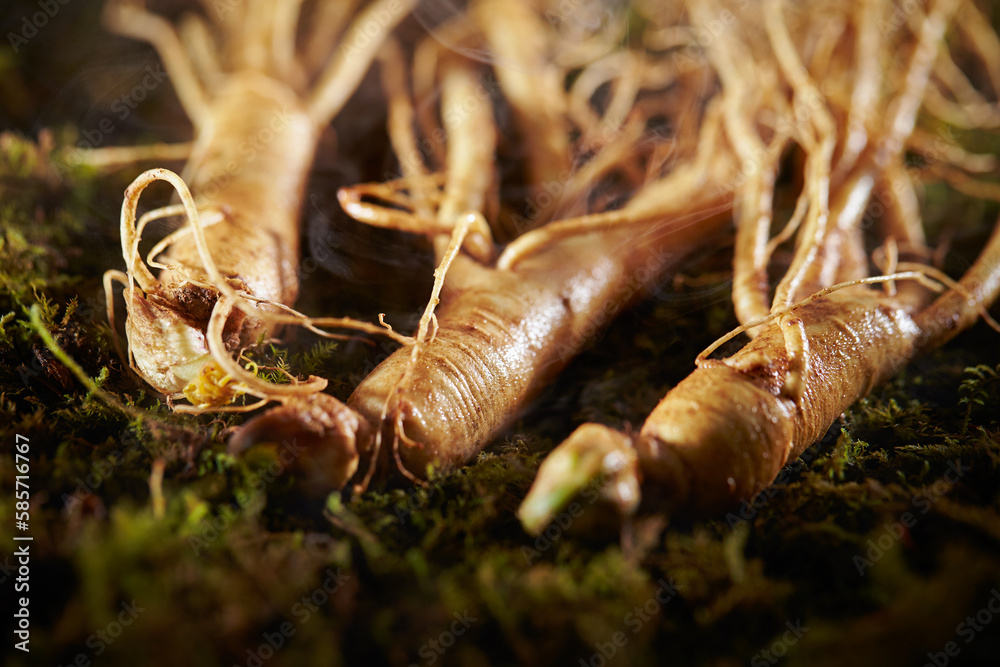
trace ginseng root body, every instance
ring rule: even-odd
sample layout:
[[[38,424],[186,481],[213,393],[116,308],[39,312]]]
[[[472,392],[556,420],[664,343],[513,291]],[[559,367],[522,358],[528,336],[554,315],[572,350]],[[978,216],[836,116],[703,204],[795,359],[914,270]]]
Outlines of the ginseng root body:
[[[359,385],[347,403],[373,424],[401,425],[398,452],[403,466],[414,475],[425,478],[430,468],[451,469],[467,463],[517,417],[545,385],[587,344],[594,340],[617,313],[653,285],[702,244],[690,237],[708,241],[727,224],[724,216],[716,216],[689,227],[643,239],[626,229],[574,236],[527,258],[511,271],[487,269],[468,259],[452,268],[456,285],[438,317],[439,325],[434,339],[426,346],[405,390],[393,392],[408,366],[407,350],[399,351],[383,363]],[[392,428],[387,428],[382,440],[392,443]],[[382,420],[388,396],[388,420]]]
[[[426,478],[431,471],[451,470],[467,463],[519,415],[546,383],[608,324],[614,315],[727,225],[726,215],[716,215],[641,238],[627,228],[572,236],[529,256],[510,271],[485,267],[468,256],[459,256],[450,268],[434,336],[422,349],[419,364],[411,367],[409,348],[396,351],[357,387],[341,417],[351,422],[354,430],[301,418],[303,405],[284,405],[246,424],[230,443],[230,451],[241,451],[257,442],[306,436],[318,451],[341,451],[327,475],[331,487],[344,484],[356,469],[357,483],[364,488],[375,466],[383,476],[397,469],[415,478]]]
[[[511,13],[509,18],[483,28],[483,38],[506,63],[512,58],[518,67],[494,66],[502,99],[488,95],[483,65],[441,51],[437,40],[425,39],[415,53],[414,90],[427,90],[429,81],[440,80],[441,94],[415,106],[409,98],[402,50],[390,46],[382,53],[384,86],[391,102],[389,129],[404,177],[395,182],[344,187],[339,196],[346,213],[364,222],[430,237],[439,262],[434,291],[413,343],[389,356],[358,386],[339,415],[360,427],[355,431],[312,416],[332,405],[326,397],[280,406],[244,425],[230,441],[230,451],[240,452],[257,444],[301,436],[320,448],[341,451],[327,474],[332,489],[343,485],[356,466],[355,489],[365,489],[373,478],[400,474],[414,482],[467,463],[521,414],[544,386],[625,307],[695,251],[715,241],[728,224],[737,165],[720,132],[720,109],[705,110],[714,88],[705,85],[705,73],[693,67],[688,85],[671,86],[681,75],[667,65],[657,77],[640,49],[630,54],[637,78],[614,85],[625,111],[642,88],[645,106],[627,115],[596,116],[589,106],[589,91],[566,91],[547,42],[557,43],[558,36],[530,2],[476,4],[478,21],[489,21],[495,13]],[[499,174],[494,174],[499,117],[512,117],[528,141],[524,169],[529,181],[546,174],[545,181],[532,184],[548,199],[528,202],[529,220],[500,205]],[[413,126],[415,113],[425,134],[447,140],[431,168],[420,155]],[[667,142],[647,115],[655,113],[660,119],[676,113],[678,125],[693,130]],[[533,90],[544,86],[552,107],[533,116]],[[570,137],[593,139],[575,149],[577,166],[571,168]],[[569,97],[584,103],[579,117],[571,119]],[[552,170],[564,179],[553,199]],[[441,128],[433,116],[418,111],[440,109]],[[501,249],[492,239],[516,236]],[[695,121],[703,114],[712,118],[699,127]],[[608,76],[600,67],[595,87]],[[589,131],[567,132],[577,124]],[[505,104],[494,114],[494,101]]]
[[[325,10],[319,2],[313,7],[305,52],[297,43],[303,2],[260,1],[246,11],[211,12],[211,29],[202,14],[187,14],[178,34],[169,22],[143,9],[140,2],[110,1],[105,16],[110,28],[121,35],[150,42],[159,52],[181,101],[194,126],[195,136],[183,177],[163,169],[147,170],[127,189],[122,210],[122,250],[128,272],[110,271],[105,278],[112,327],[114,318],[111,279],[126,285],[128,361],[141,377],[167,398],[189,398],[195,411],[228,403],[240,392],[278,400],[321,390],[327,382],[319,378],[283,386],[261,381],[236,361],[243,349],[285,324],[297,324],[316,330],[317,323],[352,326],[352,322],[311,319],[290,309],[298,294],[299,214],[318,138],[359,83],[382,40],[409,11],[412,1],[377,0],[360,12],[353,27],[344,25],[348,13]],[[138,250],[144,227],[152,220],[183,214],[187,223],[155,246],[144,264]],[[137,219],[138,200],[145,188],[160,179],[173,185],[182,203],[148,212]],[[360,25],[378,25],[378,33],[338,50],[333,35],[356,38]],[[156,277],[148,267],[161,269]]]
[[[198,210],[204,220],[215,221],[204,227],[204,238],[219,272],[235,289],[267,302],[293,304],[297,296],[299,229],[297,222],[307,176],[313,160],[318,132],[307,110],[293,92],[274,80],[246,75],[232,80],[212,103],[209,114],[223,120],[201,136],[187,170]],[[128,295],[126,333],[137,370],[154,388],[169,395],[178,395],[195,377],[211,355],[205,333],[219,292],[191,282],[190,269],[175,268],[162,270],[156,283],[143,285],[145,296],[137,290]],[[269,329],[263,320],[236,310],[226,323],[227,349],[245,349]],[[202,264],[193,235],[177,237],[162,260],[169,267],[198,267]],[[202,270],[200,279],[210,282]]]
[[[629,489],[642,488],[642,503],[649,509],[690,516],[716,516],[751,498],[772,483],[780,470],[821,437],[845,410],[920,354],[946,342],[973,323],[1000,294],[1000,223],[984,251],[959,284],[924,308],[919,291],[908,291],[907,299],[861,285],[826,290],[776,314],[758,328],[756,337],[733,356],[720,360],[701,360],[700,367],[670,391],[654,409],[635,439],[599,424],[583,424],[542,463],[537,479],[518,513],[528,532],[539,533],[570,498],[597,481],[605,498],[624,516],[635,511],[640,500]]]
[[[838,46],[817,59],[805,34],[828,27],[811,14],[791,12],[781,0],[765,0],[761,12],[732,23],[730,33],[707,47],[721,81],[721,105],[726,111],[725,128],[741,155],[754,166],[738,186],[733,291],[734,310],[742,326],[708,350],[744,331],[753,341],[722,361],[699,356],[697,369],[668,393],[634,438],[600,425],[585,424],[557,447],[543,465],[518,515],[528,532],[539,532],[571,497],[595,484],[622,517],[637,510],[640,486],[644,506],[673,514],[716,515],[769,486],[781,468],[823,435],[843,411],[921,352],[942,344],[984,314],[1000,290],[1000,229],[959,284],[931,267],[916,189],[922,173],[906,168],[905,151],[922,142],[918,121],[924,99],[932,100],[940,70],[955,68],[946,34],[951,21],[964,22],[959,0],[928,2],[926,13],[893,36],[874,34],[878,13],[890,11],[890,3],[868,3],[870,14],[845,6],[844,21],[856,29],[857,41],[845,40],[847,33],[828,32]],[[802,188],[787,224],[774,233],[774,201],[787,142],[803,152]],[[906,44],[906,62],[883,81],[857,77],[880,76],[870,65],[892,51],[894,39]],[[776,250],[795,238],[782,279],[771,286]],[[712,2],[687,3],[695,21],[713,21]],[[884,275],[872,276],[865,245],[874,236],[881,244],[872,259]],[[837,88],[832,80],[843,77],[852,97],[820,93]],[[931,276],[952,289],[929,306],[930,289],[944,290]],[[871,229],[873,211],[885,202],[877,227]],[[972,48],[987,68],[993,60]],[[769,122],[747,122],[759,114]],[[967,191],[993,196],[985,188]]]
[[[885,379],[894,374],[913,357],[920,331],[905,307],[869,288],[855,287],[831,293],[773,321],[739,352],[725,360],[710,360],[677,385],[652,411],[635,442],[647,496],[656,497],[656,505],[679,511],[713,516],[754,495],[773,482],[780,469],[822,436],[841,413]]]

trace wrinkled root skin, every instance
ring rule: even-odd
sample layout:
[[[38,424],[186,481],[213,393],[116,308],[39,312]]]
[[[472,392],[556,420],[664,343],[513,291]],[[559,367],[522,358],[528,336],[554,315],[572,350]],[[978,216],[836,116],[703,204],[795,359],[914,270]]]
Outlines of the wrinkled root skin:
[[[383,477],[396,470],[395,451],[407,473],[425,480],[431,470],[451,470],[466,464],[516,419],[545,386],[582,348],[594,342],[614,316],[682,262],[691,251],[712,239],[729,221],[723,216],[703,219],[697,226],[639,233],[629,227],[583,234],[563,241],[525,259],[512,272],[485,268],[466,257],[459,257],[449,274],[448,290],[438,316],[439,327],[433,340],[426,345],[406,387],[399,384],[409,364],[410,350],[399,350],[387,359],[360,384],[347,402],[372,424],[380,423],[385,409],[385,420],[377,467]],[[399,420],[404,435],[394,447],[394,425]],[[363,448],[362,459],[372,456]]]
[[[647,419],[636,444],[648,494],[669,508],[691,515],[716,516],[760,492],[773,482],[780,470],[824,434],[840,414],[913,358],[919,330],[907,311],[875,289],[849,288],[825,296],[793,312],[789,317],[777,319],[734,356],[700,367],[668,393]],[[789,338],[797,335],[803,325],[809,351],[794,359],[789,352]]]
[[[332,437],[323,439],[323,446],[357,452],[360,460],[353,483],[362,491],[371,479],[384,480],[401,475],[426,480],[432,473],[453,470],[468,463],[519,416],[544,387],[582,348],[594,342],[615,314],[639,297],[694,250],[714,240],[729,223],[728,215],[718,214],[698,222],[647,230],[639,233],[629,227],[586,233],[568,238],[525,258],[512,270],[488,269],[469,256],[459,255],[449,271],[437,313],[438,329],[422,350],[405,383],[403,379],[411,365],[411,348],[396,350],[363,381],[348,400],[347,407],[357,415],[361,431],[339,443]],[[259,417],[245,426],[238,435],[245,450],[255,440],[271,442],[297,430],[291,403],[279,409],[281,418]],[[345,470],[330,473],[330,489],[344,487]],[[381,438],[376,447],[377,425],[381,425]]]
[[[821,437],[842,412],[915,357],[920,330],[905,307],[879,291],[855,286],[824,296],[768,323],[753,340],[730,358],[707,361],[671,390],[655,408],[634,440],[598,424],[583,424],[545,460],[519,514],[527,531],[537,533],[585,489],[597,484],[608,493],[607,472],[593,454],[634,447],[637,464],[629,469],[628,479],[641,482],[641,502],[620,503],[619,519],[639,510],[693,518],[720,516],[769,486],[783,467]]]
[[[560,295],[538,283],[521,280],[509,273],[495,272],[494,280],[453,291],[440,315],[437,335],[423,350],[407,388],[396,389],[410,362],[410,349],[402,349],[393,354],[364,380],[347,402],[371,424],[382,424],[382,412],[389,399],[377,466],[381,478],[391,474],[396,467],[393,457],[395,420],[400,417],[404,437],[396,447],[404,469],[425,480],[431,470],[452,469],[470,461],[491,439],[509,423],[565,363],[551,348],[551,340],[568,339],[568,310]],[[364,450],[363,456],[370,461],[375,445],[370,440]]]

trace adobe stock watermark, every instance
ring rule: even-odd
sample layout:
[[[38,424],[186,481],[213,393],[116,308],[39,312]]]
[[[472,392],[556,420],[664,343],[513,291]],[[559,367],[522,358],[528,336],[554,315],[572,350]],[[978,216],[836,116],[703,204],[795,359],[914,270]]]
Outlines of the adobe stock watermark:
[[[256,647],[246,649],[246,659],[241,663],[234,664],[233,667],[261,667],[295,636],[297,629],[309,621],[344,585],[350,579],[349,575],[343,574],[340,569],[327,568],[324,573],[326,576],[320,585],[294,603],[289,611],[296,621],[284,620],[276,630],[262,632],[261,641]]]
[[[870,229],[882,218],[886,211],[892,209],[896,201],[908,196],[907,190],[910,179],[898,178],[874,188],[866,206],[860,226],[862,230]],[[935,132],[933,140],[928,141],[918,148],[918,152],[925,165],[921,167],[909,167],[909,171],[916,172],[925,169],[938,162],[950,162],[949,154],[953,154],[956,150],[961,151],[958,142],[959,133],[949,126],[942,126]],[[917,176],[913,179],[919,181],[921,177]]]
[[[17,32],[8,32],[7,38],[15,54],[20,52],[21,47],[25,46],[38,35],[40,31],[49,25],[50,21],[56,17],[62,6],[68,5],[71,0],[38,0],[36,5],[40,10],[23,16]]]
[[[64,667],[89,667],[94,663],[93,659],[101,656],[123,633],[125,629],[133,624],[138,617],[145,609],[138,606],[134,599],[128,603],[124,602],[120,604],[121,610],[118,614],[116,619],[111,621],[103,629],[98,629],[87,638],[85,645],[92,651],[78,653],[71,662],[66,663]]]
[[[814,115],[829,111],[826,98],[821,90],[810,84],[801,94],[794,95],[791,106],[791,113],[779,114],[774,123],[774,129],[781,134],[791,137],[801,136],[802,129],[807,127]],[[782,147],[779,141],[765,147],[761,145],[751,151],[741,152],[738,156],[740,161],[738,171],[732,180],[719,186],[721,191],[732,191],[737,190],[747,183],[752,177],[756,177],[766,165],[774,165]]]
[[[887,37],[898,30],[906,24],[908,17],[921,10],[921,4],[916,0],[903,0],[898,3],[894,3],[894,10],[892,14],[889,18],[881,18],[877,24],[877,29],[883,37]]]
[[[63,493],[61,498],[64,504],[64,511],[71,512],[83,504],[86,500],[100,489],[103,485],[127,459],[129,450],[133,448],[144,449],[149,448],[149,442],[141,438],[130,430],[126,430],[119,438],[119,448],[113,451],[107,456],[93,461],[87,474],[82,476],[78,475],[74,479],[76,486],[72,494]]]
[[[553,518],[543,532],[535,540],[532,546],[524,545],[520,548],[526,564],[530,565],[555,545],[578,518],[582,516],[587,507],[596,503],[602,497],[601,490],[628,463],[624,455],[619,452],[613,452],[606,457],[605,466],[601,473],[580,490],[577,495],[583,502],[575,499],[561,512]]]
[[[101,487],[106,480],[112,476],[118,466],[125,462],[125,455],[118,451],[114,451],[109,456],[95,460],[91,465],[90,472],[83,477],[77,476],[74,480],[77,484],[72,495],[65,493],[61,496],[66,511],[72,511],[81,505]]]
[[[244,0],[213,0],[211,6],[216,18],[224,20],[229,13],[237,10],[244,2]]]
[[[517,233],[522,234],[529,230],[544,214],[549,214],[556,205],[568,201],[572,201],[591,189],[591,185],[584,187],[573,181],[580,171],[578,166],[563,170],[553,179],[546,180],[533,187],[533,194],[527,198],[521,211],[513,210],[509,218]],[[594,146],[609,146],[630,130],[626,124],[620,125],[604,120],[596,131],[588,135],[589,143]],[[677,141],[666,128],[660,127],[653,129],[647,127],[642,136],[641,144],[656,143],[661,145],[661,150],[666,149],[664,158],[672,154],[676,149]]]
[[[622,310],[656,286],[666,270],[680,256],[670,247],[656,247],[646,257],[644,262],[631,267],[625,280],[617,282],[611,292],[606,294],[604,301],[592,317],[575,341],[569,342],[560,339],[556,344],[552,363],[564,363],[597,340],[610,322],[614,320]],[[591,267],[579,271],[568,283],[576,285],[582,290],[595,282],[599,290],[603,277]]]
[[[647,623],[651,622],[677,594],[677,589],[672,579],[665,579],[661,578],[653,595],[642,604],[636,606],[623,617],[622,622],[631,632],[631,636],[622,630],[614,632],[606,642],[595,642],[594,651],[587,659],[579,659],[578,667],[603,667],[611,661]]]
[[[902,513],[897,520],[891,523],[886,522],[878,536],[868,539],[866,552],[853,556],[853,562],[860,576],[864,576],[869,568],[877,562],[925,515],[929,512],[933,505],[951,490],[971,467],[963,465],[960,459],[948,462],[949,470],[926,491],[911,497],[911,504],[917,512],[907,511]]]
[[[53,166],[60,179],[72,168],[78,167],[85,162],[83,151],[103,146],[118,129],[120,123],[124,122],[139,105],[169,77],[162,64],[158,62],[146,65],[139,73],[143,76],[133,87],[113,100],[109,107],[110,115],[106,115],[90,127],[80,129],[81,140],[76,146],[70,147],[58,153],[53,161]]]
[[[808,627],[803,625],[801,620],[796,620],[794,624],[788,620],[785,625],[786,631],[768,647],[755,654],[750,661],[751,667],[767,667],[776,663],[787,654],[789,648],[795,645],[809,631]]]
[[[487,72],[479,81],[473,92],[457,102],[453,102],[441,110],[444,122],[442,126],[436,127],[429,135],[418,139],[413,149],[398,157],[402,173],[415,172],[426,167],[423,155],[431,155],[446,148],[448,134],[445,128],[462,124],[467,120],[484,104],[490,104],[493,93],[499,90],[499,84],[492,72]],[[387,171],[383,176],[383,180],[388,181],[395,180],[399,176]]]
[[[590,3],[585,0],[560,0],[559,3],[546,9],[544,15],[550,26],[555,27],[567,20],[572,19],[580,23],[583,28],[589,31],[595,31],[600,29],[607,23],[607,19],[611,13],[611,9],[603,8],[603,12],[595,9],[595,3]]]
[[[984,606],[977,611],[975,615],[968,616],[956,626],[955,634],[964,640],[965,646],[973,642],[979,633],[983,632],[985,628],[993,622],[995,615],[1000,615],[1000,588],[993,588],[990,596]],[[951,640],[945,644],[941,651],[927,653],[928,661],[924,663],[923,667],[946,667],[951,661],[961,653],[962,647],[957,641]]]
[[[737,19],[737,13],[742,13],[745,9],[751,5],[751,0],[738,0],[734,5],[736,13],[728,9],[724,9],[710,20],[694,27],[693,32],[694,41],[671,54],[676,66],[689,67],[701,61],[701,52],[723,36],[729,26],[735,23]]]
[[[478,618],[470,615],[468,609],[460,612],[453,612],[454,619],[449,626],[434,638],[429,640],[420,646],[418,650],[418,655],[423,661],[419,663],[411,663],[409,667],[421,667],[421,665],[433,665],[457,642],[458,638],[465,634],[472,625],[477,622]]]
[[[398,521],[401,523],[414,512],[426,508],[432,498],[437,492],[437,487],[432,486],[428,489],[421,487],[414,487],[407,490],[405,499],[396,502],[393,506],[394,513]]]

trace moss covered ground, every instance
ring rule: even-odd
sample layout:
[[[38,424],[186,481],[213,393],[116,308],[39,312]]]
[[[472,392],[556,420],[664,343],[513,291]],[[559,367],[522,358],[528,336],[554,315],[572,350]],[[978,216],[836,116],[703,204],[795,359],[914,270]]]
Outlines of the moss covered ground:
[[[558,525],[536,540],[524,533],[513,515],[546,451],[584,420],[637,426],[662,394],[689,371],[696,353],[732,325],[724,247],[629,311],[540,398],[534,408],[472,465],[434,480],[427,489],[385,489],[356,497],[311,498],[265,454],[238,460],[225,453],[227,431],[240,417],[174,415],[123,368],[114,351],[100,282],[103,270],[122,267],[116,220],[122,190],[136,171],[101,175],[78,167],[54,170],[34,141],[42,124],[55,130],[55,142],[73,143],[107,113],[118,92],[66,103],[60,92],[87,88],[77,63],[42,51],[71,31],[96,25],[95,11],[65,6],[76,27],[51,27],[16,58],[8,52],[0,77],[8,90],[4,121],[33,140],[4,136],[0,151],[0,583],[9,600],[18,576],[14,536],[30,535],[30,654],[15,649],[17,618],[3,614],[2,663],[9,665],[644,665],[1000,665],[1000,588],[1000,337],[982,324],[914,364],[853,408],[766,493],[727,517],[686,523],[651,515],[635,522],[623,540]],[[376,302],[402,327],[413,324],[431,283],[412,287],[411,272],[430,273],[428,252],[409,240],[353,227],[333,211],[332,183],[377,177],[386,169],[379,117],[340,122],[340,159],[320,156],[306,213],[306,256],[316,259],[304,273],[303,310],[373,316]],[[325,344],[301,334],[280,347],[263,345],[251,353],[262,363],[330,377],[332,391],[342,398],[385,350],[356,342]],[[925,193],[929,222],[955,231],[949,269],[960,273],[986,237],[998,211],[932,187]],[[129,116],[114,127],[131,141],[185,137],[166,86],[151,98],[165,110]],[[43,342],[38,325],[104,389],[151,416],[139,422],[90,395]],[[16,529],[15,444],[29,439],[30,528]],[[49,66],[54,89],[23,73]],[[88,45],[96,53],[114,53],[123,43]],[[140,67],[102,61],[106,69]]]

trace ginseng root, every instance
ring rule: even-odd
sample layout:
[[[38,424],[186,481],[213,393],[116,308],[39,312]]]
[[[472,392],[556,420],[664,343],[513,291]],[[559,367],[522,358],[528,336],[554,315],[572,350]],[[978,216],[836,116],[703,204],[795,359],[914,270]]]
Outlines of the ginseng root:
[[[665,396],[634,439],[602,425],[583,424],[542,463],[535,483],[518,512],[527,531],[539,534],[568,501],[589,485],[597,484],[604,498],[624,517],[636,510],[640,500],[632,490],[641,486],[643,503],[651,509],[690,516],[713,516],[727,511],[772,484],[779,471],[823,435],[842,412],[921,353],[933,348],[971,325],[1000,292],[1000,224],[986,250],[960,283],[928,307],[917,311],[899,299],[859,285],[828,290],[772,316],[759,326],[757,337],[735,355],[723,360],[701,360],[698,369]],[[894,275],[895,280],[923,277],[919,272]]]
[[[491,210],[494,119],[491,99],[480,82],[482,68],[449,54],[434,61],[435,75],[441,79],[441,113],[447,145],[440,175],[427,172],[410,127],[415,112],[394,66],[383,75],[390,100],[390,133],[405,176],[395,183],[357,186],[340,191],[344,210],[361,221],[430,236],[442,262],[444,245],[455,241],[456,220],[484,221],[470,227],[460,254],[448,261],[439,310],[428,309],[413,347],[393,354],[359,385],[348,401],[352,420],[366,426],[344,443],[341,429],[315,428],[315,420],[297,418],[292,406],[282,406],[246,424],[230,442],[231,451],[311,432],[314,442],[326,432],[323,447],[345,450],[356,447],[360,462],[355,487],[364,489],[378,469],[386,476],[396,471],[413,481],[467,463],[520,414],[542,387],[623,308],[727,226],[732,194],[724,185],[736,178],[734,152],[721,144],[718,110],[704,112],[712,118],[695,134],[670,143],[678,150],[672,170],[651,159],[648,173],[630,171],[624,207],[547,223],[516,238],[496,260],[491,238],[509,233],[509,226],[492,215],[488,225],[481,214]],[[640,145],[645,119],[639,110],[624,124],[609,118],[599,151],[565,180],[569,196],[544,211],[571,210],[622,160],[655,154],[655,141]],[[661,75],[644,82],[662,102],[659,113],[705,107],[707,86],[692,85],[666,95],[671,79]],[[562,115],[552,126],[540,115],[529,132],[538,136],[565,133],[570,122]],[[544,163],[559,139],[528,155],[529,174]],[[521,81],[523,72],[501,77],[501,91]],[[331,485],[347,477],[342,469],[329,471]],[[400,60],[393,46],[382,54],[387,63]],[[523,6],[510,20],[525,20],[532,14]]]
[[[342,33],[341,49],[327,38],[325,66],[296,58],[295,40],[302,3],[273,0],[255,3],[251,12],[211,12],[220,41],[216,44],[200,15],[187,16],[180,37],[167,21],[144,10],[139,3],[120,1],[109,3],[105,15],[110,28],[121,35],[148,41],[157,48],[196,134],[182,178],[161,168],[144,173],[127,189],[122,211],[122,250],[128,272],[110,271],[105,278],[110,320],[115,329],[111,282],[117,280],[126,286],[128,362],[147,383],[170,399],[187,397],[193,411],[227,404],[240,392],[277,400],[314,393],[327,385],[320,377],[283,386],[262,381],[236,361],[243,349],[284,324],[297,324],[327,336],[318,326],[343,326],[387,334],[378,326],[341,319],[311,319],[289,308],[298,294],[299,214],[308,175],[320,135],[356,87],[386,34],[408,13],[413,1],[375,0],[346,29],[339,13],[319,13],[316,34]],[[184,214],[188,222],[154,247],[146,262],[161,271],[156,277],[138,255],[143,228],[152,220]],[[142,190],[157,179],[167,181],[175,188],[182,203],[136,216]],[[377,36],[368,32],[372,24],[380,27]],[[355,39],[364,26],[365,40]]]
[[[302,406],[287,404],[249,422],[230,442],[230,451],[242,451],[253,444],[310,435],[318,449],[342,452],[337,456],[353,468],[357,451],[360,488],[366,486],[376,466],[384,475],[396,470],[413,479],[426,479],[432,470],[450,470],[469,462],[528,405],[546,383],[609,322],[613,315],[728,226],[728,204],[723,198],[714,209],[706,202],[702,214],[678,218],[639,238],[629,227],[573,235],[522,260],[513,271],[484,267],[468,256],[459,255],[449,269],[446,300],[437,313],[434,334],[421,351],[418,364],[412,364],[410,350],[396,351],[364,380],[348,400],[346,417],[355,428],[316,426],[311,402],[306,417],[300,414]],[[338,488],[349,476],[343,468],[329,469],[329,488]]]
[[[975,264],[957,284],[925,264],[896,261],[897,241],[919,256],[924,241],[917,208],[908,198],[913,186],[902,165],[903,151],[913,134],[919,108],[935,69],[945,30],[958,2],[951,0],[936,2],[915,23],[909,57],[884,120],[872,118],[873,100],[861,93],[848,100],[820,96],[785,24],[779,0],[765,4],[764,20],[769,47],[735,57],[724,52],[715,58],[723,80],[723,109],[733,110],[733,97],[749,109],[749,92],[729,68],[744,66],[779,72],[788,85],[762,91],[760,105],[789,110],[809,98],[808,112],[774,123],[805,150],[805,184],[790,226],[775,239],[769,239],[770,209],[778,163],[772,159],[740,188],[743,203],[737,225],[734,302],[743,326],[722,340],[744,331],[754,338],[746,347],[724,361],[705,358],[715,345],[698,358],[698,368],[665,396],[635,438],[592,423],[581,427],[549,455],[520,510],[520,519],[528,532],[539,533],[567,500],[594,483],[623,517],[636,510],[639,500],[631,490],[642,486],[642,500],[648,507],[686,515],[716,515],[761,491],[773,481],[779,470],[820,437],[844,410],[923,351],[939,346],[983,315],[995,327],[986,310],[1000,292],[1000,226]],[[868,200],[878,182],[894,183],[888,196],[892,210],[883,227],[885,269],[903,273],[858,279],[867,268],[860,237]],[[770,310],[766,307],[768,262],[774,247],[797,233],[797,243],[786,276],[778,283]],[[877,60],[867,23],[887,8],[877,5],[848,18],[858,26],[857,63]],[[727,116],[727,133],[750,154],[762,145],[739,116]],[[823,58],[817,61],[826,71],[850,76],[856,65]],[[952,288],[930,306],[929,275]],[[741,39],[753,44],[753,30],[747,27]],[[865,283],[884,282],[884,289],[865,287]]]

